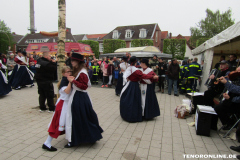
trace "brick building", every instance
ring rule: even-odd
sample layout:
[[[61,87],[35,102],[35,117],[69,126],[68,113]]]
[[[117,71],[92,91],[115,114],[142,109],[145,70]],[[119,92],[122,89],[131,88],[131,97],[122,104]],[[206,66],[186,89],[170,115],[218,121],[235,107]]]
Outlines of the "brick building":
[[[103,52],[103,40],[106,39],[120,39],[125,41],[126,42],[126,46],[127,48],[131,47],[131,41],[135,39],[150,39],[153,41],[153,45],[161,50],[162,50],[161,40],[162,42],[161,36],[161,32],[160,28],[157,23],[152,24],[135,25],[129,26],[121,26],[117,27],[105,36],[101,38],[98,40],[99,44],[99,50],[101,55]]]

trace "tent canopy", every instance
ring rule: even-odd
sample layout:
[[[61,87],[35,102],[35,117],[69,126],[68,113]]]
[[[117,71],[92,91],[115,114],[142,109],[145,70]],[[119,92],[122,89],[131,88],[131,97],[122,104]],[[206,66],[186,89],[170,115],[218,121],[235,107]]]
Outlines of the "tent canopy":
[[[214,53],[237,53],[239,49],[240,41],[240,21],[235,24],[231,26],[225,30],[208,40],[202,44],[198,47],[193,50],[192,51],[193,55],[196,55],[201,53],[211,48],[215,47],[214,49]],[[231,44],[229,43],[230,41],[231,43]]]
[[[143,47],[137,47],[125,48],[121,48],[116,50],[115,53],[128,52],[157,52],[157,53],[161,51],[156,47],[152,46],[145,46]]]
[[[158,52],[128,52],[131,53],[131,56],[135,56],[139,58],[151,58],[155,55],[157,55],[157,57],[165,58],[167,59],[171,59],[172,57],[172,55],[171,54],[167,54]],[[102,54],[101,53],[100,58],[103,57],[117,57],[122,58],[125,54],[126,56],[126,52],[122,52],[120,53],[114,53]]]

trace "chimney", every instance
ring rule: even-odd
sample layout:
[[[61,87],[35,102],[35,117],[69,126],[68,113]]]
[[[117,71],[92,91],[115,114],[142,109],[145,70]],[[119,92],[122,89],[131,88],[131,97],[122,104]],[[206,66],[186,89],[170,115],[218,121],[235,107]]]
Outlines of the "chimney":
[[[33,34],[34,34],[36,30],[35,28],[35,24],[34,9],[34,0],[30,0],[30,28],[27,30],[30,30],[30,33]]]
[[[170,31],[169,38],[172,39],[172,33]]]

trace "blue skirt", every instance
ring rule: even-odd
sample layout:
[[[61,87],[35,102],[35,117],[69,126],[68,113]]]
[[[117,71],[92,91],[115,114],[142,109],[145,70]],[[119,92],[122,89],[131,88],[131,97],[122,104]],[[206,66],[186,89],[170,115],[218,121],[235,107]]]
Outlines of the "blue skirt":
[[[14,68],[14,70],[13,70],[11,75],[9,79],[9,84],[13,87],[15,88],[20,86],[29,85],[33,84],[33,80],[31,80],[30,76],[27,70],[26,66],[20,66],[19,70],[18,67],[18,66],[17,64]]]
[[[125,91],[122,93],[120,101],[120,114],[122,118],[126,121],[131,122],[141,122],[142,120],[142,115],[141,98],[141,91],[138,82],[129,82],[129,84]]]
[[[145,103],[144,116],[145,119],[151,119],[155,117],[160,116],[160,111],[159,106],[155,92],[154,87],[155,87],[155,83],[151,83],[153,84],[147,84],[146,97]]]
[[[72,112],[72,133],[71,140],[72,140],[71,144],[75,146],[80,144],[81,143],[93,143],[103,138],[101,134],[103,131],[99,124],[97,115],[93,109],[92,106],[91,102],[87,93],[79,91],[76,91],[75,95],[74,95],[72,104],[71,108]]]
[[[1,73],[0,74],[0,96],[6,95],[10,92],[12,91],[11,86],[8,84],[10,83],[6,84]]]
[[[120,94],[122,90],[123,86],[123,73],[122,73],[120,74],[119,74],[116,88],[115,90],[116,94]]]

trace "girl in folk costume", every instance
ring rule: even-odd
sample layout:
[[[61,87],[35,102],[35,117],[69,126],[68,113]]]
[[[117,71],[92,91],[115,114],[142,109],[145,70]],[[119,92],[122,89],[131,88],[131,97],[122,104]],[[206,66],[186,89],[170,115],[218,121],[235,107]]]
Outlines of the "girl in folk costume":
[[[31,73],[33,72],[29,70],[27,66],[29,62],[27,61],[30,60],[26,57],[27,53],[24,51],[21,53],[19,50],[18,52],[18,56],[16,56],[14,60],[17,64],[14,68],[12,72],[8,74],[12,75],[10,77],[10,78],[9,82],[13,88],[15,88],[17,90],[21,89],[21,87],[23,88],[27,86],[25,85],[31,85],[31,87],[35,85],[33,83],[34,73]]]
[[[2,68],[4,69],[8,68],[6,66],[2,64],[1,60],[0,62],[0,96],[6,95],[10,92],[12,91],[11,87],[8,83],[8,81],[5,75],[1,70]]]
[[[83,56],[77,53],[73,53],[71,59],[71,63],[73,67],[73,76],[68,76],[68,80],[72,83],[72,87],[73,89],[70,96],[68,105],[68,109],[66,119],[66,138],[69,143],[64,148],[69,148],[73,146],[79,145],[81,143],[94,143],[102,138],[101,134],[103,131],[99,124],[97,115],[93,109],[91,100],[87,91],[87,88],[91,87],[90,80],[88,76],[84,61]]]
[[[143,72],[137,68],[135,67],[136,63],[136,57],[134,56],[130,58],[131,67],[128,67],[123,76],[124,82],[127,81],[126,85],[123,88],[120,97],[120,114],[123,119],[129,122],[141,122],[142,120],[142,113],[141,96],[141,92],[139,86],[139,81],[143,79],[156,79],[159,77],[156,75],[149,75],[143,74]]]
[[[54,137],[55,138],[57,139],[59,135],[61,135],[65,133],[65,128],[66,116],[68,104],[69,96],[72,88],[71,87],[72,84],[68,81],[67,76],[70,76],[71,74],[71,70],[69,66],[64,66],[62,70],[62,75],[63,75],[59,88],[59,92],[60,96],[57,101],[56,104],[56,108],[51,121],[48,129],[49,135],[47,139],[43,145],[42,144],[42,148],[47,150],[50,151],[57,151],[57,149],[50,145]]]
[[[160,112],[158,103],[157,98],[155,92],[155,87],[154,83],[158,81],[158,77],[157,79],[142,79],[140,82],[141,91],[142,109],[142,116],[146,119],[151,119],[155,117],[160,116]],[[141,69],[143,72],[143,74],[152,75],[156,75],[150,67],[149,69],[149,60],[147,59],[142,59],[141,64],[142,69]]]
[[[123,77],[122,77],[125,72],[125,71],[130,65],[128,62],[128,58],[125,56],[123,56],[122,60],[125,61],[120,64],[120,68],[121,70],[119,75],[118,78],[116,89],[115,88],[116,95],[120,95],[121,92],[123,87]]]

